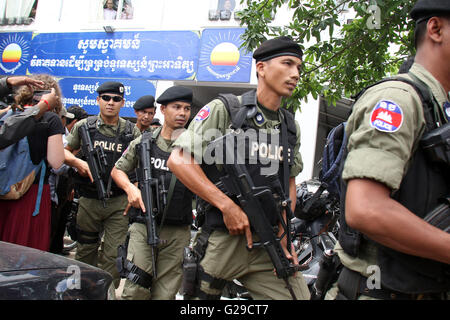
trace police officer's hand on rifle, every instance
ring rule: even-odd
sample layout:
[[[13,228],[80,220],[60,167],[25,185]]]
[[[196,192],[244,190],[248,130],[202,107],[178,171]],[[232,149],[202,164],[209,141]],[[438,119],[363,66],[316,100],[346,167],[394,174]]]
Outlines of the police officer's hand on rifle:
[[[88,178],[92,181],[90,182],[94,182],[94,180],[91,173],[87,162],[83,160],[79,159],[77,169],[79,174],[85,177],[90,177]]]
[[[252,248],[253,244],[252,235],[250,228],[250,224],[247,216],[243,210],[232,201],[233,200],[228,199],[229,204],[221,210],[223,215],[224,222],[229,231],[230,235],[236,235],[243,234],[246,236],[248,248]]]
[[[78,173],[79,174],[84,177],[89,177],[90,181],[93,183],[94,181],[87,162],[83,160],[78,158],[69,150],[68,150],[66,146],[65,155],[66,161],[65,163],[70,166],[76,168],[76,169]]]
[[[142,212],[146,212],[145,206],[143,201],[141,192],[139,188],[135,184],[130,182],[127,175],[123,171],[119,170],[115,167],[111,170],[111,175],[115,181],[117,181],[118,185],[126,192],[128,202],[127,206],[124,211],[123,215],[127,215],[130,208],[132,207],[137,208],[142,210]]]
[[[128,202],[130,206],[140,209],[144,212],[146,212],[145,206],[143,201],[142,198],[141,192],[138,187],[131,183],[127,189],[126,188],[126,192],[128,197]]]
[[[285,235],[280,241],[281,247],[282,247],[287,259],[291,261],[293,265],[299,265],[298,257],[293,244],[292,243],[291,241],[290,246],[290,252],[287,248],[287,238]],[[283,231],[281,227],[280,226],[280,230],[278,234],[278,237],[281,237],[283,233]],[[296,275],[296,272],[293,274]],[[274,271],[275,273],[275,268]]]
[[[132,183],[130,183],[125,191],[126,191],[128,199],[128,204],[125,210],[124,211],[124,215],[127,215],[128,211],[132,207],[142,210],[142,212],[146,213],[145,205],[143,201],[141,192],[137,186],[136,186]]]

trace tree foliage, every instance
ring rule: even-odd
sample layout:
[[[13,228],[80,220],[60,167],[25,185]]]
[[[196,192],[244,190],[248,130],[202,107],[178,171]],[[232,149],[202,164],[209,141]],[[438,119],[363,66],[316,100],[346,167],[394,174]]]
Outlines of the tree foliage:
[[[365,1],[343,0],[240,0],[248,6],[240,13],[241,25],[247,28],[243,36],[244,44],[249,50],[253,50],[266,39],[282,35],[289,35],[302,46],[304,50],[302,75],[294,95],[286,101],[288,108],[298,109],[299,100],[306,100],[310,93],[315,100],[320,95],[333,104],[342,97],[350,97],[371,83],[397,71],[402,62],[410,55],[414,53],[414,23],[408,15],[416,0],[377,0]],[[288,5],[293,18],[282,26],[273,24],[272,16],[279,8]],[[342,21],[342,12],[345,5],[356,13],[355,18],[351,21]]]

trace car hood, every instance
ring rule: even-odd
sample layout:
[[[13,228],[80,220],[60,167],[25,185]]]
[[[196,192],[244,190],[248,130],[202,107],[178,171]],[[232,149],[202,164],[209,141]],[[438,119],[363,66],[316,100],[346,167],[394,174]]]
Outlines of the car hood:
[[[5,272],[26,270],[47,269],[65,268],[70,265],[78,265],[81,267],[86,265],[80,262],[57,255],[39,250],[31,248],[0,241],[0,272]]]
[[[0,242],[0,300],[88,300],[107,299],[110,295],[113,299],[114,289],[112,285],[112,277],[108,272],[81,262],[46,252],[10,243]]]

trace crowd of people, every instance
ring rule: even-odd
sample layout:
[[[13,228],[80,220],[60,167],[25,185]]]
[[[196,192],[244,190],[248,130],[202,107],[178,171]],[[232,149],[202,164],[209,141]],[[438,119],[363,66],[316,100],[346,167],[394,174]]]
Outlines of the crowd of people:
[[[262,237],[252,224],[249,205],[238,191],[222,155],[231,156],[233,166],[243,159],[248,187],[267,188],[271,194],[259,199],[264,219],[280,240],[281,250],[293,266],[298,265],[298,258],[291,242],[287,240],[286,221],[296,205],[295,177],[304,169],[300,148],[300,126],[290,112],[282,108],[282,98],[291,96],[299,81],[303,55],[302,47],[289,37],[283,36],[263,42],[253,53],[258,79],[257,88],[233,99],[220,96],[208,103],[192,118],[193,90],[176,85],[167,89],[157,98],[151,95],[141,96],[134,105],[136,124],[118,115],[124,105],[125,85],[115,81],[104,82],[97,89],[98,115],[89,115],[79,106],[64,107],[61,102],[61,91],[55,78],[49,75],[11,76],[0,79],[0,94],[3,98],[14,90],[15,104],[0,116],[0,152],[27,137],[31,162],[46,164],[41,168],[43,182],[36,176],[30,189],[18,200],[0,200],[0,240],[61,254],[67,215],[75,196],[78,200],[76,227],[78,244],[75,259],[102,268],[110,273],[117,289],[121,278],[126,278],[122,299],[174,299],[183,282],[183,251],[190,246],[194,204],[204,202],[203,219],[193,245],[196,265],[188,298],[219,299],[227,281],[238,279],[255,299],[310,299],[310,292],[301,271],[294,272],[283,278],[274,275],[273,259],[264,248],[253,245]],[[449,163],[429,164],[420,142],[423,135],[446,126],[450,117],[450,8],[445,0],[418,0],[410,15],[416,22],[415,37],[416,55],[402,72],[402,77],[428,89],[434,103],[426,106],[414,87],[403,81],[387,80],[368,88],[356,101],[346,127],[348,139],[342,176],[344,190],[341,205],[339,240],[335,248],[343,267],[338,279],[326,296],[331,299],[450,299],[450,234],[425,221],[424,217],[443,199],[449,201]],[[86,135],[90,137],[93,148],[102,147],[103,166],[99,175],[93,171],[86,146]],[[381,285],[368,287],[368,266],[377,265],[381,267]],[[239,155],[239,145],[228,144],[243,131],[251,149]],[[144,184],[149,178],[156,191],[154,203],[144,193]],[[162,124],[155,117],[157,104],[165,118]],[[381,125],[390,117],[396,117],[396,126]],[[156,231],[150,228],[148,219],[150,215],[156,219]],[[263,147],[281,151],[274,156],[262,151]],[[125,256],[118,256],[118,247],[125,247]],[[47,90],[37,97],[37,90]],[[152,232],[154,243],[148,243]]]

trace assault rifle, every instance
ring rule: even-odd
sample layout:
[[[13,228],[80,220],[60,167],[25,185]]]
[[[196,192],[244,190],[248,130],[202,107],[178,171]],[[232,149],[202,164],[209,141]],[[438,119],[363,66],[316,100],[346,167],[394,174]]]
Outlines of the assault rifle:
[[[290,206],[290,200],[285,196],[282,188],[277,176],[270,176],[272,190],[269,186],[260,187],[256,187],[244,164],[241,152],[234,152],[238,134],[240,133],[232,132],[213,141],[210,145],[215,150],[219,150],[215,147],[223,148],[224,162],[229,162],[233,158],[232,164],[226,163],[222,165],[227,175],[221,178],[222,182],[229,194],[237,196],[241,207],[248,217],[250,224],[260,239],[260,243],[254,243],[252,247],[264,247],[266,250],[276,270],[277,277],[284,280],[293,300],[298,300],[288,279],[297,271],[301,270],[298,265],[292,264],[286,256],[280,242],[283,237],[287,237],[287,245],[288,251],[291,247],[290,236],[290,220],[289,215],[293,216]],[[278,238],[265,212],[271,214],[270,210],[275,208],[279,220],[284,231],[282,235]],[[274,192],[280,197],[281,207],[279,209],[273,193]],[[273,202],[271,206],[261,205],[261,200]],[[286,210],[287,218],[287,225],[282,216],[282,210]]]
[[[436,207],[429,213],[424,217],[424,220],[434,226],[450,234],[450,196],[448,196],[443,199],[441,199],[441,203]]]
[[[323,300],[326,293],[331,286],[334,281],[336,280],[341,268],[341,263],[339,258],[334,250],[335,241],[332,240],[327,232],[325,232],[319,235],[319,240],[322,244],[323,250],[322,256],[319,263],[319,269],[316,280],[311,287],[311,295],[310,300]]]
[[[156,225],[156,216],[160,207],[159,202],[159,188],[158,179],[152,178],[151,167],[151,134],[143,134],[142,140],[138,149],[140,170],[138,170],[138,174],[139,186],[146,211],[144,215],[147,232],[147,243],[151,246],[152,252],[152,263],[153,277],[157,278],[156,265],[156,257],[155,252],[158,246],[162,241],[157,234]]]
[[[105,169],[108,165],[106,156],[103,149],[100,145],[94,148],[89,132],[87,123],[84,123],[80,128],[79,132],[81,137],[82,143],[82,151],[85,156],[97,190],[98,195],[98,199],[102,200],[104,209],[106,206],[106,200],[108,196],[102,177],[104,176],[106,171]]]

